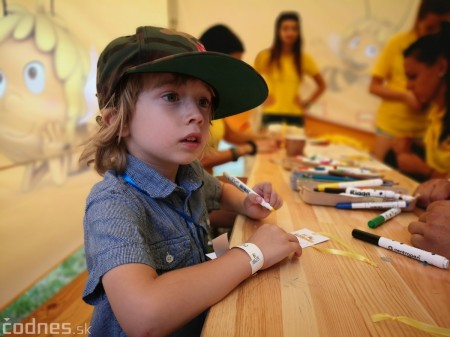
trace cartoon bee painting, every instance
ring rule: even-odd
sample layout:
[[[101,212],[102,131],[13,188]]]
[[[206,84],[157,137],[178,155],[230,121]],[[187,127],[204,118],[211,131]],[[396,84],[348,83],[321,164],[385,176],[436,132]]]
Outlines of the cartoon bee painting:
[[[91,67],[89,55],[65,26],[63,20],[53,13],[46,12],[43,1],[38,0],[36,14],[17,4],[8,4],[3,0],[3,15],[0,19],[0,152],[15,165],[24,165],[25,173],[22,182],[22,190],[27,191],[33,188],[46,175],[55,184],[62,185],[69,175],[73,150],[81,135],[86,132],[85,118],[88,109],[85,97],[85,90]]]
[[[369,0],[363,1],[365,15],[360,19],[353,22],[347,27],[343,33],[334,33],[330,34],[328,43],[330,48],[340,61],[340,66],[328,66],[323,69],[324,77],[327,79],[328,89],[335,92],[340,92],[345,91],[346,87],[356,85],[367,87],[370,79],[368,73],[376,57],[390,36],[397,32],[403,25],[411,13],[411,6],[405,6],[405,10],[401,14],[396,20],[386,18],[375,15]]]

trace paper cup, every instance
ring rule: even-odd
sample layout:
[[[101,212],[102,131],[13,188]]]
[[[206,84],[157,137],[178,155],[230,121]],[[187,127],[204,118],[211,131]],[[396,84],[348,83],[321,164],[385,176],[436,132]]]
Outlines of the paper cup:
[[[306,142],[306,140],[304,136],[300,135],[287,135],[285,139],[286,145],[286,155],[289,157],[293,157],[301,155],[305,154],[304,153],[304,149]]]

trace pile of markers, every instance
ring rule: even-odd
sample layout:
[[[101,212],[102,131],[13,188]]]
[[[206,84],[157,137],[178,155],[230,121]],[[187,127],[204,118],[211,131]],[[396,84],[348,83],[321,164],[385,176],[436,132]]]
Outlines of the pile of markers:
[[[336,203],[336,208],[341,209],[388,209],[378,216],[368,221],[368,226],[372,228],[376,228],[388,220],[401,213],[402,209],[409,207],[411,202],[415,200],[415,197],[411,195],[399,193],[393,190],[385,189],[378,189],[368,188],[366,187],[383,186],[383,179],[371,179],[367,180],[361,180],[350,182],[343,182],[319,184],[314,190],[317,192],[331,193],[353,197],[378,197],[383,198],[383,201],[377,202],[354,202]]]

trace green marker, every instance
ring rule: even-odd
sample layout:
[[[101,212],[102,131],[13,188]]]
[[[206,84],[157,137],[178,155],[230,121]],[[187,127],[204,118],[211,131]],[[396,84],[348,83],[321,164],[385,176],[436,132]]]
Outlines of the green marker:
[[[399,208],[392,208],[374,218],[368,221],[368,226],[371,228],[375,228],[379,226],[388,220],[401,213],[401,209]]]

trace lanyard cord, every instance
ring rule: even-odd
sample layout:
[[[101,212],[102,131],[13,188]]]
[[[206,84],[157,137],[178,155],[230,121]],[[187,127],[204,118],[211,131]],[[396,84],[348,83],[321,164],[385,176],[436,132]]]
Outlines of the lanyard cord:
[[[161,201],[165,203],[166,205],[180,216],[188,223],[192,223],[196,227],[200,227],[194,219],[189,215],[182,211],[178,209],[170,202],[166,200],[161,199]],[[137,190],[142,193],[149,197],[151,196],[144,190],[139,187],[136,183],[128,174],[124,172],[121,176],[125,182],[129,184]],[[198,248],[199,244],[198,243],[198,235],[194,235],[192,228],[188,224],[188,229]],[[201,247],[201,251],[205,252],[203,245],[200,245]],[[202,262],[203,261],[203,257],[201,257]]]

